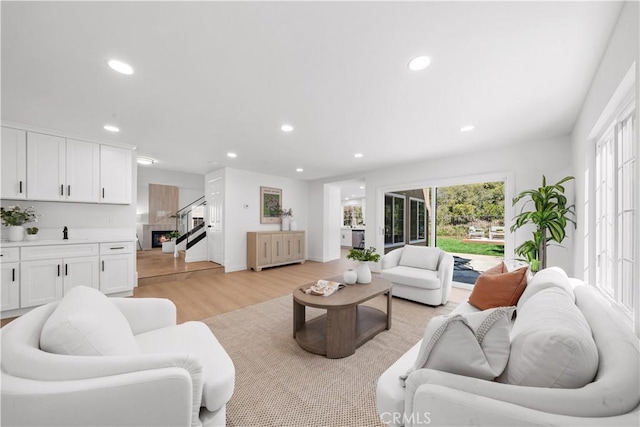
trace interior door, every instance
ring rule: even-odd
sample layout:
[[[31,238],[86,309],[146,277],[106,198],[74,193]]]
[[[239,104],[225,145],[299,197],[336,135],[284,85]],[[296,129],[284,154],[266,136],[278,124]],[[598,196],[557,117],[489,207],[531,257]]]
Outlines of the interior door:
[[[223,177],[215,177],[207,181],[207,196],[208,218],[207,230],[208,248],[208,255],[209,261],[224,265],[223,214],[223,206],[224,194]]]

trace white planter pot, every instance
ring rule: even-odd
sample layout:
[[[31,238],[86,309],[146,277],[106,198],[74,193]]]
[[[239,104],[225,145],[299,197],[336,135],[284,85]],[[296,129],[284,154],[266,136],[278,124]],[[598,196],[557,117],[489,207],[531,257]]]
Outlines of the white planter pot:
[[[372,277],[370,268],[367,262],[360,262],[359,266],[358,266],[356,271],[357,273],[357,282],[363,284],[367,284],[371,283]]]
[[[37,234],[26,234],[25,236],[25,240],[29,241],[33,241],[37,239]]]
[[[291,220],[290,217],[282,217],[281,220],[281,231],[290,231],[290,224]]]
[[[162,252],[165,253],[174,253],[175,249],[175,243],[172,241],[162,242]]]
[[[345,283],[349,285],[354,284],[357,282],[358,276],[356,271],[352,269],[348,269],[350,270],[345,271],[343,275],[343,279]]]
[[[22,226],[9,226],[8,235],[8,239],[13,242],[22,241],[24,238],[24,227]]]

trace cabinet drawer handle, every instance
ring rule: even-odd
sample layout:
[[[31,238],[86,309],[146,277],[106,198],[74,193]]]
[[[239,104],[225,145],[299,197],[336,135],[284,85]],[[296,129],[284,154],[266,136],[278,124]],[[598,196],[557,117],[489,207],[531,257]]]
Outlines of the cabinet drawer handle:
[[[14,268],[12,268],[12,282],[15,282],[16,280],[15,275],[16,269]]]
[[[61,189],[61,194],[59,195],[63,196],[64,194],[64,185],[62,184],[60,185]]]
[[[65,264],[65,276],[68,276],[68,264]]]
[[[101,263],[103,265],[101,266],[103,273],[105,270],[105,264],[104,259]]]
[[[60,267],[61,267],[58,263],[57,268],[57,276],[60,277]]]
[[[70,185],[68,185],[67,190],[67,195],[70,196],[71,194],[70,189]]]
[[[124,246],[120,246],[118,247],[111,247],[110,250],[116,250],[125,249],[125,247]]]
[[[105,189],[103,186],[102,191],[102,197],[104,200],[105,196]]]
[[[23,191],[23,182],[21,181],[19,181],[19,193],[21,194]]]

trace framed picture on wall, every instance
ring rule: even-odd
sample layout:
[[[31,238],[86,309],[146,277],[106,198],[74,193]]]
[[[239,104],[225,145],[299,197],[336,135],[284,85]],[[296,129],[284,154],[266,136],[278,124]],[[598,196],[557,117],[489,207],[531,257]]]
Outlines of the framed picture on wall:
[[[282,201],[282,190],[280,189],[265,187],[260,187],[260,223],[265,224],[275,224],[281,222],[280,212]]]

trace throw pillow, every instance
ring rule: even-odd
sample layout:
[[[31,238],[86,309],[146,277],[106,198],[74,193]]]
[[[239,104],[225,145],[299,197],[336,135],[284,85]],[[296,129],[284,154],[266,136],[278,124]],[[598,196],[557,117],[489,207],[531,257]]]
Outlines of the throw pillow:
[[[580,388],[592,382],[597,372],[599,359],[597,348],[588,323],[581,311],[575,304],[572,297],[564,289],[553,287],[541,291],[532,296],[524,306],[520,309],[511,333],[511,355],[504,373],[498,381],[523,386],[554,388]]]
[[[441,250],[433,247],[417,246],[405,245],[398,265],[403,266],[425,269],[432,270],[437,270],[438,266],[438,261],[440,256]]]
[[[496,307],[516,305],[527,285],[527,266],[511,272],[507,272],[504,263],[499,264],[501,265],[488,270],[479,276],[476,281],[469,299],[469,303],[480,310],[484,310]]]
[[[110,356],[138,354],[139,350],[128,322],[122,313],[106,296],[96,289],[84,286],[80,286],[70,289],[43,326],[40,338],[40,346],[42,350],[56,354],[90,356]]]
[[[502,373],[509,359],[510,347],[509,335],[510,331],[510,320],[515,307],[501,307],[490,310],[462,315],[437,316],[431,319],[426,328],[418,356],[413,366],[401,379],[405,380],[414,370],[425,368],[434,369],[451,373],[488,380],[493,380]]]

